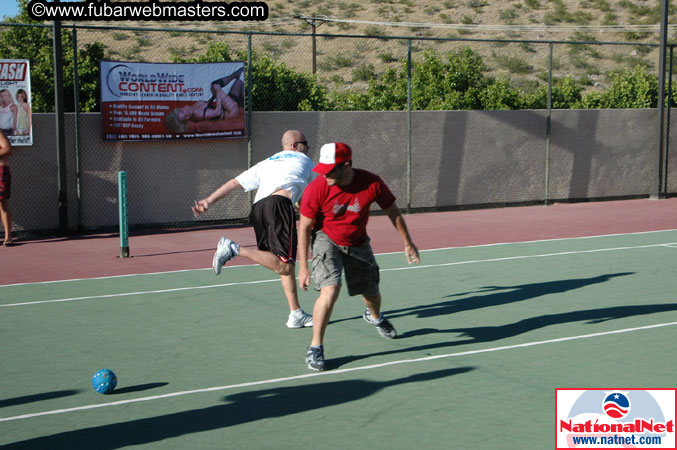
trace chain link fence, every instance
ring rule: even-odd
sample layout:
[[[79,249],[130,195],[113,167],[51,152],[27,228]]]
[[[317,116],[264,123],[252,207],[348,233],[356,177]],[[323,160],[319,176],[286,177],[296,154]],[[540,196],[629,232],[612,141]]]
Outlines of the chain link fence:
[[[658,125],[655,104],[639,115],[627,110],[567,111],[557,84],[568,77],[582,87],[581,95],[600,93],[611,86],[615,72],[643,67],[649,74],[657,73],[658,45],[603,42],[581,40],[577,42],[473,39],[471,35],[446,39],[417,36],[369,36],[158,28],[107,27],[70,25],[63,28],[65,108],[68,116],[69,229],[107,229],[117,224],[117,171],[128,171],[130,225],[176,227],[246,222],[252,196],[236,192],[195,222],[186,203],[209,194],[221,184],[280,148],[279,139],[283,130],[297,127],[316,139],[310,156],[316,158],[322,142],[359,138],[356,166],[388,175],[387,180],[400,203],[412,212],[500,205],[544,203],[556,200],[642,197],[654,192],[658,177],[662,177],[660,194],[677,193],[677,174],[666,154],[661,156],[661,174],[657,173]],[[101,142],[98,108],[98,60],[103,59],[146,62],[244,61],[251,68],[247,75],[249,135],[246,139],[191,142]],[[53,217],[42,212],[55,207],[58,175],[53,122],[54,96],[51,26],[0,24],[0,58],[25,58],[25,50],[13,42],[38,38],[43,44],[36,61],[32,60],[33,110],[36,114],[35,151],[18,151],[12,163],[30,168],[30,174],[15,169],[16,196],[33,197],[31,191],[52,192],[35,208],[15,210],[16,232],[58,228]],[[456,64],[481,64],[481,73],[496,89],[473,94],[475,80],[462,79],[457,72],[439,74],[445,82],[439,87],[422,68],[432,71]],[[516,92],[529,99],[531,108],[513,112],[499,109],[521,109]],[[619,120],[625,120],[637,133],[617,134]],[[634,159],[626,154],[634,134],[639,151]],[[293,83],[275,88],[279,76],[289,76]],[[672,46],[668,68],[672,79]]]

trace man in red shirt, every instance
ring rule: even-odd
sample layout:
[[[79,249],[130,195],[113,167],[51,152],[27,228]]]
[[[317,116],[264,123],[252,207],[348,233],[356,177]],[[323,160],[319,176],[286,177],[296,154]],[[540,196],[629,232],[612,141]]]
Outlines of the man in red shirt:
[[[381,297],[379,289],[379,271],[366,230],[371,203],[375,202],[385,211],[404,242],[405,255],[409,263],[419,263],[418,251],[411,239],[404,219],[397,208],[394,195],[380,177],[370,172],[352,167],[352,150],[348,145],[338,142],[322,145],[319,162],[313,170],[322,175],[313,180],[307,187],[302,198],[298,236],[299,285],[306,291],[310,283],[310,271],[308,265],[308,251],[312,241],[313,262],[312,269],[316,289],[321,293],[315,304],[313,314],[313,338],[306,356],[306,363],[311,370],[325,370],[323,346],[324,335],[335,303],[340,293],[342,272],[345,271],[349,295],[362,295],[367,308],[362,317],[370,324],[374,325],[382,336],[393,339],[397,334],[393,326],[381,313]]]

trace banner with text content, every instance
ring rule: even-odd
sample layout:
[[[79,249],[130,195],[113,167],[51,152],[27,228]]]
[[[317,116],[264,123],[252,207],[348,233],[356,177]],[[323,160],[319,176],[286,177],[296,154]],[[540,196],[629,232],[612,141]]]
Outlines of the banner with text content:
[[[15,146],[28,146],[33,145],[31,99],[30,72],[29,60],[0,59],[0,128],[8,138],[11,144]]]
[[[101,121],[102,139],[106,141],[245,137],[245,113],[244,62],[216,63],[152,63],[100,61],[101,107]]]

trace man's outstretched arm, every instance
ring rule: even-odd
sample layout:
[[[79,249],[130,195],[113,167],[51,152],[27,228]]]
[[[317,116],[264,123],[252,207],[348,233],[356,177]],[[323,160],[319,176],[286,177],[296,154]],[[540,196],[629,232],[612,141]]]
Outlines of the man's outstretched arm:
[[[384,210],[403,240],[405,255],[409,264],[413,263],[418,264],[420,260],[418,251],[411,238],[406,223],[395,202],[390,207]]]

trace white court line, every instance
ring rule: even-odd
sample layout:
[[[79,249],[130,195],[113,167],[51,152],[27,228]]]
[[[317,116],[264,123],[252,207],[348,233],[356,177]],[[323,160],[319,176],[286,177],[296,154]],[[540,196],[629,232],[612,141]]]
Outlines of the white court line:
[[[677,243],[671,243],[669,244],[654,244],[648,245],[610,248],[562,252],[546,254],[530,255],[526,255],[487,259],[483,260],[474,260],[459,262],[444,263],[432,265],[420,265],[388,269],[381,269],[381,271],[389,271],[410,270],[422,268],[450,266],[486,262],[493,262],[524,259],[548,257],[559,256],[563,256],[577,254],[594,253],[625,250],[649,248],[660,247],[664,247],[673,245],[677,245]]]
[[[507,245],[537,243],[571,240],[589,239],[650,234],[677,231],[677,229],[668,229],[664,230],[658,230],[642,232],[623,233],[600,235],[562,238],[555,238],[539,240],[510,242],[483,244],[457,247],[450,247],[419,250],[419,253],[445,250],[460,249],[465,249]],[[0,285],[0,289],[6,287],[13,287],[17,286],[71,282],[106,279],[140,276],[169,274],[194,271],[212,270],[209,268],[203,268],[201,269],[185,269],[170,271],[135,274],[130,274],[71,279],[21,283]],[[229,265],[223,269],[232,269],[244,267],[250,267],[256,264],[244,264],[240,265]],[[404,252],[401,251],[397,252],[387,252],[375,254],[378,255],[386,255],[399,254]]]
[[[677,243],[665,243],[661,244],[654,244],[639,246],[619,247],[611,248],[563,252],[533,255],[524,255],[478,260],[472,260],[426,265],[414,265],[396,268],[384,269],[379,270],[383,272],[422,269],[441,267],[482,263],[507,261],[524,259],[563,256],[578,254],[593,253],[638,249],[661,247],[665,247],[673,245],[677,245]],[[143,291],[113,294],[46,300],[6,304],[0,304],[0,307],[5,307],[26,306],[40,304],[66,302],[95,299],[121,297],[176,292],[197,289],[208,289],[220,287],[257,284],[275,282],[280,279],[263,280],[244,282],[237,282],[222,284],[202,286],[176,288],[148,291]]]
[[[279,279],[274,279],[270,280],[263,280],[244,282],[237,282],[213,285],[187,287],[148,291],[133,292],[80,297],[46,300],[0,305],[0,307],[21,306],[40,304],[66,302],[81,300],[131,296],[138,295],[165,293],[201,289],[207,289],[240,285],[247,285],[267,283],[279,281]]]
[[[463,249],[472,248],[478,248],[496,246],[506,246],[516,244],[527,244],[538,243],[553,242],[571,240],[576,240],[593,239],[611,237],[617,237],[639,235],[669,232],[675,232],[677,229],[667,229],[663,230],[659,230],[640,232],[622,233],[574,237],[556,238],[537,240],[524,241],[481,244],[469,246],[453,247],[430,249],[419,251],[422,252],[431,252],[443,250]],[[381,255],[402,253],[404,252],[392,252],[390,253],[383,253]]]
[[[670,322],[639,327],[566,337],[484,349],[430,356],[412,359],[399,360],[359,367],[318,372],[308,373],[301,375],[221,386],[183,391],[154,396],[97,404],[87,405],[76,407],[0,418],[0,422],[4,422],[50,415],[60,414],[121,405],[195,394],[256,386],[266,384],[274,384],[303,379],[376,369],[395,365],[424,362],[439,359],[465,356],[530,347],[547,344],[557,343],[644,330],[653,329],[677,325],[677,322]]]

